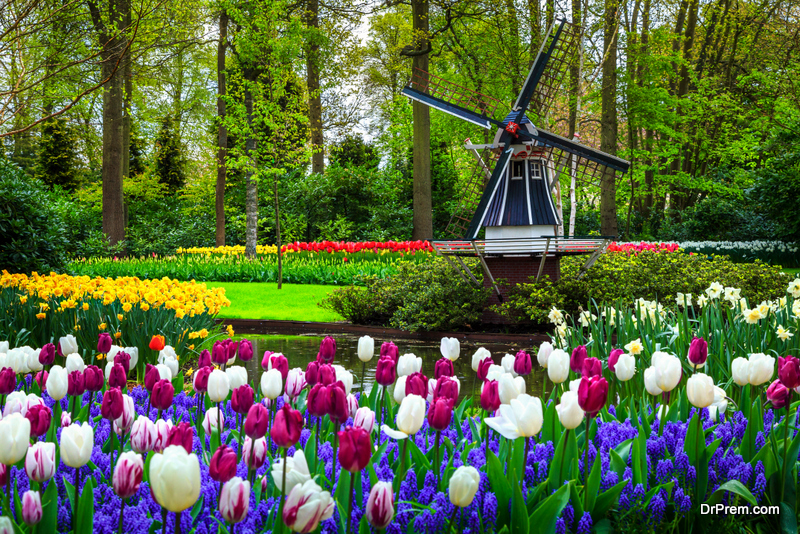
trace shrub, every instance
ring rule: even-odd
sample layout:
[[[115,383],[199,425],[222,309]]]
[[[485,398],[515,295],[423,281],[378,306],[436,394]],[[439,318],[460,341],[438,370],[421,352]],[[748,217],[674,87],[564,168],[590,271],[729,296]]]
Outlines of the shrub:
[[[386,278],[371,277],[364,280],[365,290],[349,287],[336,290],[321,303],[322,307],[336,312],[355,323],[377,323],[412,331],[425,330],[445,330],[468,329],[480,321],[489,293],[485,288],[477,288],[456,275],[449,264],[441,258],[436,258],[431,261],[422,263],[403,262],[398,264],[398,273]],[[481,273],[476,260],[470,266],[477,279],[481,280]]]
[[[784,296],[787,279],[780,269],[757,261],[749,264],[737,264],[722,256],[708,256],[677,253],[658,253],[646,251],[637,254],[609,253],[602,255],[581,279],[576,278],[585,259],[580,257],[563,258],[561,262],[561,279],[554,283],[546,279],[518,285],[510,298],[503,304],[495,307],[497,312],[511,318],[528,318],[541,322],[546,321],[547,312],[553,306],[574,314],[581,306],[585,310],[592,300],[599,304],[616,302],[620,299],[630,301],[640,298],[660,301],[669,306],[673,306],[676,293],[699,295],[714,281],[726,286],[740,288],[751,304]]]
[[[11,271],[29,273],[33,271],[44,272],[61,267],[65,259],[67,246],[66,234],[63,221],[53,207],[51,201],[51,196],[42,183],[25,175],[21,170],[0,157],[0,268]]]

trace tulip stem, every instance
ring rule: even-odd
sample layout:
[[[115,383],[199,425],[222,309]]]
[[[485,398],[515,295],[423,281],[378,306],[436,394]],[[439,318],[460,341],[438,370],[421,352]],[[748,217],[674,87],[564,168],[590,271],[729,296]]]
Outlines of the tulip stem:
[[[349,533],[352,531],[352,522],[354,494],[354,484],[353,480],[355,477],[356,473],[351,473],[349,484],[349,511],[346,524],[346,532]]]
[[[108,420],[111,427],[110,436],[110,448],[109,452],[110,464],[109,480],[113,479],[114,462],[115,440],[115,436],[116,434],[113,427],[113,420]]]
[[[588,461],[589,439],[589,434],[591,423],[591,416],[587,416],[586,423],[585,442],[584,465],[584,510],[587,511],[588,507],[588,487],[589,465]]]
[[[283,468],[281,490],[281,496],[278,513],[278,517],[277,521],[283,521],[283,511],[285,502],[286,490],[286,470],[288,449],[284,447],[282,452],[283,464]],[[281,531],[283,530],[281,527]]]
[[[243,423],[240,428],[239,435],[237,453],[237,464],[242,458],[242,446],[244,429],[244,425]],[[243,418],[243,422],[244,424],[244,419]]]
[[[404,480],[405,476],[405,465],[407,445],[407,440],[412,438],[410,436],[403,440],[403,444],[401,454],[400,477],[399,476],[398,492]]]
[[[439,485],[441,469],[441,463],[439,459],[440,441],[440,435],[441,433],[438,429],[435,434],[436,435],[435,444],[435,457],[436,469],[437,469],[436,473],[436,477],[437,491]]]
[[[124,497],[121,501],[120,514],[119,519],[118,534],[122,534],[123,530],[123,516],[125,504],[125,500]]]
[[[789,389],[789,394],[787,402],[784,429],[784,435],[783,439],[784,445],[784,454],[781,475],[780,502],[783,502],[785,490],[785,484],[787,469],[788,451],[790,443],[787,441],[791,406],[791,399],[792,389]]]
[[[543,383],[542,398],[544,399],[546,398],[546,394],[547,376],[547,372],[545,372],[543,378]]]
[[[454,510],[453,515],[450,522],[451,522],[451,531],[456,532],[457,528],[456,524],[457,520],[458,514],[461,510],[459,506],[454,506]]]
[[[73,512],[72,521],[74,533],[77,534],[77,512],[78,508],[79,486],[80,481],[79,478],[79,468],[75,467],[74,484],[74,489]]]
[[[332,492],[336,482],[336,470],[337,456],[338,436],[338,432],[335,427],[333,435],[333,447],[332,470],[331,477],[332,483],[332,487]]]
[[[181,534],[181,518],[182,512],[176,512],[175,515],[175,520],[174,533],[177,534]]]
[[[167,520],[167,509],[162,507],[162,534],[166,534]]]
[[[361,389],[362,396],[365,392],[365,372],[366,362],[362,362],[362,368]]]

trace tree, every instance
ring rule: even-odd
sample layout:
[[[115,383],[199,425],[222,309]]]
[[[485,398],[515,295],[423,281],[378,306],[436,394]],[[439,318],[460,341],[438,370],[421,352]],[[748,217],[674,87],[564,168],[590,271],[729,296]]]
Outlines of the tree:
[[[228,27],[228,15],[224,6],[220,9],[219,20],[219,35],[217,49],[217,171],[215,190],[215,207],[216,223],[215,242],[218,247],[225,245],[225,203],[224,205],[227,165],[227,153],[228,139],[225,121],[226,113],[226,52],[228,45],[227,37]]]
[[[186,164],[181,145],[177,133],[174,119],[170,114],[162,119],[161,127],[155,143],[154,152],[154,171],[160,183],[165,184],[170,192],[174,194],[185,184],[186,176]]]
[[[42,134],[39,145],[38,161],[35,172],[35,176],[51,188],[56,185],[67,191],[75,191],[80,184],[80,176],[75,149],[76,136],[68,122],[62,118],[55,118],[43,123]]]
[[[617,105],[616,94],[617,78],[616,74],[617,62],[618,0],[605,0],[603,44],[604,54],[602,61],[602,79],[601,102],[602,106],[601,131],[601,150],[609,154],[616,155],[617,151]],[[601,176],[600,190],[601,235],[616,236],[618,232],[616,210],[616,188],[615,173],[609,169]]]

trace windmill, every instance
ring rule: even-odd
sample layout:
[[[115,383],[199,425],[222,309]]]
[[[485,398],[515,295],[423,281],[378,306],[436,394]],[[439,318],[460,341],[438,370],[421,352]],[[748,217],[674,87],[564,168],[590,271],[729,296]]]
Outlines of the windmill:
[[[417,69],[402,94],[428,106],[489,130],[497,129],[491,144],[471,144],[468,139],[465,147],[477,156],[474,169],[446,231],[454,239],[433,242],[436,252],[448,259],[464,278],[478,282],[463,262],[462,257],[478,255],[485,273],[484,284],[493,288],[499,301],[503,301],[503,292],[492,273],[514,282],[526,282],[534,273],[538,279],[545,271],[545,258],[551,258],[548,274],[552,277],[559,277],[559,257],[567,255],[589,255],[581,270],[581,276],[607,248],[612,236],[585,238],[563,237],[562,222],[552,196],[562,173],[571,173],[579,182],[596,183],[605,175],[612,179],[628,170],[630,163],[579,142],[578,137],[568,139],[538,127],[530,117],[540,120],[547,116],[561,87],[578,41],[579,29],[561,19],[551,26],[518,96],[510,111],[501,120],[494,116],[504,103]]]

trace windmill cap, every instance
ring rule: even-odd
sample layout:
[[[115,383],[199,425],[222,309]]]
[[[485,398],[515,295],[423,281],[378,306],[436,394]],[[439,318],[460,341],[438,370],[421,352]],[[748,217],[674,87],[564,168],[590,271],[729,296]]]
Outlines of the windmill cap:
[[[506,126],[516,118],[518,111],[511,111],[506,116],[502,123],[504,127]],[[525,124],[531,123],[530,119],[525,115],[524,115],[519,123],[520,125]]]

